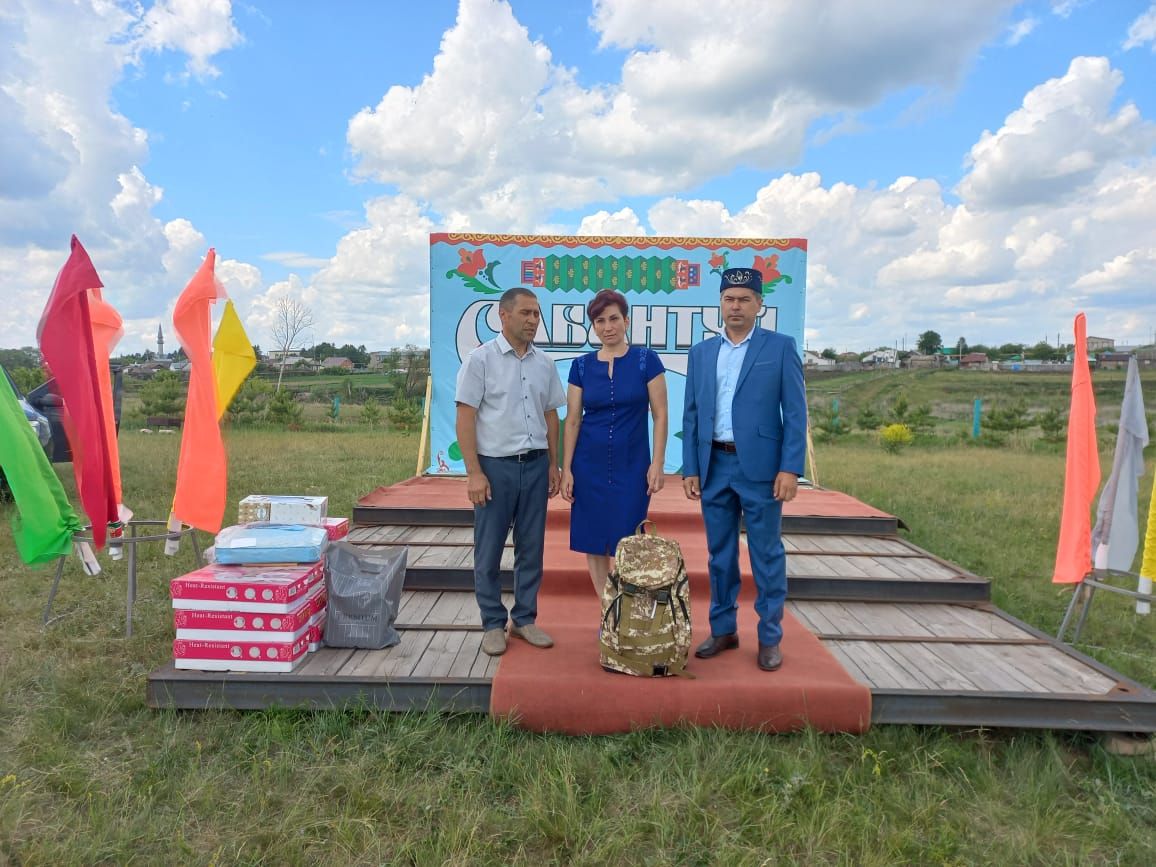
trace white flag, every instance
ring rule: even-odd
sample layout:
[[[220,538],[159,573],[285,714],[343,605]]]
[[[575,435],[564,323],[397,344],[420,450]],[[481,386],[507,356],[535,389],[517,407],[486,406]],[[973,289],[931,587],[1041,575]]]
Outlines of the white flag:
[[[1144,473],[1143,451],[1149,442],[1143,399],[1136,360],[1133,356],[1129,361],[1112,470],[1101,494],[1097,510],[1097,520],[1091,534],[1095,567],[1127,572],[1131,567],[1139,544],[1138,500],[1140,479]]]

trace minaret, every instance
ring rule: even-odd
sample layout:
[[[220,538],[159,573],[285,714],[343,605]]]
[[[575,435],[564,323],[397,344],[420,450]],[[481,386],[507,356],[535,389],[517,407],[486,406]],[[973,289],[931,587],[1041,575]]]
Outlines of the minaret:
[[[157,358],[165,358],[163,349],[164,341],[162,326],[158,323],[157,342]]]

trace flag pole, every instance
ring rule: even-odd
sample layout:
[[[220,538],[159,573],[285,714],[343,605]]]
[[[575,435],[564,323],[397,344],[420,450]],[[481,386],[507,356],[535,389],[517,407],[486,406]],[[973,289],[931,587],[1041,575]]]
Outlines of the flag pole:
[[[415,475],[418,476],[422,475],[425,465],[425,459],[426,443],[429,430],[431,397],[432,391],[432,376],[427,376],[426,388],[423,411],[423,417]]]

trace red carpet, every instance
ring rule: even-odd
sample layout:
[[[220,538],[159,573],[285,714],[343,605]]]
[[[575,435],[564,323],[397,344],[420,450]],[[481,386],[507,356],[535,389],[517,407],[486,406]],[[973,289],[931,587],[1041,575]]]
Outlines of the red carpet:
[[[753,609],[754,590],[745,551],[742,556],[745,579],[739,614],[740,648],[710,660],[691,659],[688,669],[696,678],[640,678],[603,671],[599,663],[597,633],[600,611],[585,565],[585,557],[568,550],[568,505],[551,500],[545,557],[546,571],[539,597],[538,624],[556,640],[555,648],[540,651],[515,638],[498,666],[491,693],[491,714],[510,718],[523,728],[580,735],[626,732],[636,728],[685,724],[776,732],[792,731],[808,726],[824,731],[861,733],[870,726],[871,692],[852,678],[818,640],[788,613],[784,618],[783,667],[773,674],[757,669],[757,618]],[[676,499],[668,488],[652,501],[651,516],[663,534],[679,539],[691,578],[694,646],[708,637],[709,585],[705,536],[697,506],[684,498],[679,485]],[[835,495],[879,515],[843,494]]]

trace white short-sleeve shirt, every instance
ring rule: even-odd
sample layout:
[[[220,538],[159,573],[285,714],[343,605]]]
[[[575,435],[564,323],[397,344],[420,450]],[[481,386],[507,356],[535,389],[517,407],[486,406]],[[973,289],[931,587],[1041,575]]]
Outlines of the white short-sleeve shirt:
[[[520,358],[502,333],[471,352],[459,370],[455,401],[477,409],[477,448],[480,455],[502,457],[537,449],[545,449],[548,445],[544,413],[564,405],[565,397],[557,370],[548,356],[530,344],[525,355]]]

